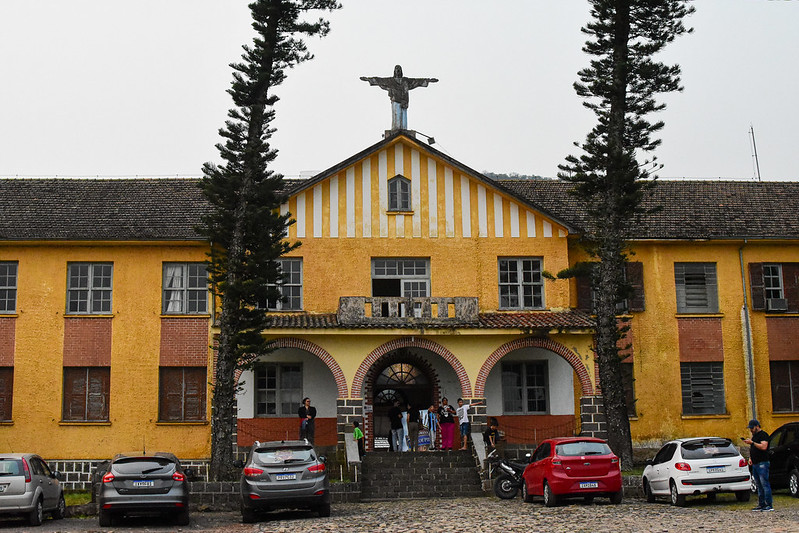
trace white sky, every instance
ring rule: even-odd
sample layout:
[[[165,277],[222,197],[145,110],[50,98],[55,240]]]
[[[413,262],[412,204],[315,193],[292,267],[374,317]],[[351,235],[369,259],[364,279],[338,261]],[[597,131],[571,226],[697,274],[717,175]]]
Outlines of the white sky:
[[[593,115],[582,107],[572,88],[578,70],[588,64],[580,29],[589,18],[585,0],[343,0],[343,9],[330,15],[331,35],[308,43],[316,58],[288,72],[288,79],[279,87],[273,144],[280,151],[273,168],[288,176],[309,175],[334,165],[375,142],[390,125],[390,103],[386,92],[359,80],[359,76],[391,76],[395,64],[401,64],[407,77],[438,77],[441,82],[410,92],[409,127],[435,137],[437,148],[478,171],[513,172],[555,176],[558,166],[593,125]],[[226,92],[232,78],[228,64],[239,59],[242,45],[253,40],[247,0],[0,0],[0,176],[68,176],[199,175],[203,161],[221,161],[214,147],[231,102]],[[684,92],[667,96],[668,108],[657,116],[666,122],[657,156],[665,165],[661,177],[752,179],[755,175],[748,127],[754,125],[762,179],[799,179],[795,157],[799,123],[799,71],[796,56],[799,46],[799,0],[698,0],[697,13],[686,21],[696,30],[669,46],[663,59],[682,64]]]

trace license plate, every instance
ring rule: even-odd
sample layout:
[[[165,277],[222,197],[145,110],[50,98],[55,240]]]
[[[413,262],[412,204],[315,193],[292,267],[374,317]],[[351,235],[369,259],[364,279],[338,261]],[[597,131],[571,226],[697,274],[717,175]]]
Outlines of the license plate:
[[[275,476],[275,480],[279,481],[286,480],[294,480],[297,478],[296,474],[276,474]]]
[[[139,488],[154,487],[154,483],[155,484],[153,480],[143,480],[141,481],[133,481],[132,483],[133,487]]]
[[[594,481],[595,482],[580,482],[578,486],[582,489],[594,488],[598,488],[598,482]]]
[[[707,473],[722,473],[726,470],[724,466],[716,466],[712,467],[707,467]]]

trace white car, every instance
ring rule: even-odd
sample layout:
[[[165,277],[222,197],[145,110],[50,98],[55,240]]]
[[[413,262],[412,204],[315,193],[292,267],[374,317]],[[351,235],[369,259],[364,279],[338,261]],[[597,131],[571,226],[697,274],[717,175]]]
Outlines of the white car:
[[[654,502],[657,497],[668,497],[672,505],[684,507],[687,496],[705,494],[712,501],[719,492],[734,492],[738,501],[748,501],[751,495],[750,478],[747,462],[729,439],[717,437],[699,437],[673,440],[665,444],[652,460],[648,460],[642,476],[643,489],[648,502]]]

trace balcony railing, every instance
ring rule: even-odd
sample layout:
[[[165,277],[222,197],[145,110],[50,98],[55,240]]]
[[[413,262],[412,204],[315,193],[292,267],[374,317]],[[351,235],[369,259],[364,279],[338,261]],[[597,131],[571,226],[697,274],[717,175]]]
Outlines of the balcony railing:
[[[341,297],[337,315],[339,324],[352,325],[365,324],[382,325],[393,324],[402,325],[409,324],[432,325],[443,325],[477,321],[479,305],[477,297]]]

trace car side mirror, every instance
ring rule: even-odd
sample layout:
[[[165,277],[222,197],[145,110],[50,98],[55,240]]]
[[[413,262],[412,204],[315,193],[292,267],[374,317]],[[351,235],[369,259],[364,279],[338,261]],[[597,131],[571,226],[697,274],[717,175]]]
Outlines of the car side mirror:
[[[322,456],[324,455],[320,456],[319,455],[318,459],[320,462],[325,463],[327,462],[327,460],[326,456]]]
[[[653,466],[654,464],[654,460],[652,459],[648,459],[645,464],[648,466]]]
[[[531,463],[532,461],[532,455],[531,453],[527,453],[526,452],[525,457],[528,463]]]
[[[51,477],[59,481],[63,481],[65,480],[65,476],[61,472],[57,471],[52,471],[51,473]]]
[[[244,468],[244,462],[240,459],[233,461],[233,466],[236,468]]]

